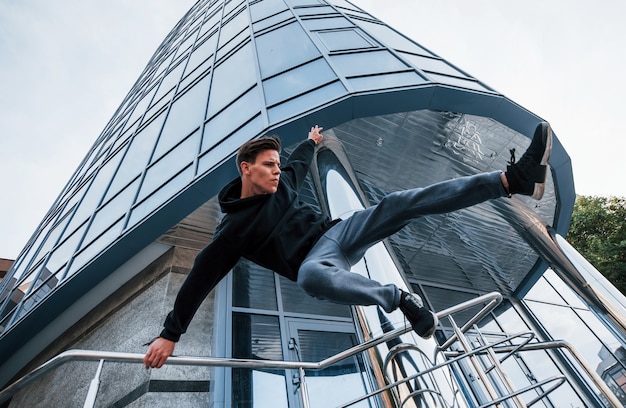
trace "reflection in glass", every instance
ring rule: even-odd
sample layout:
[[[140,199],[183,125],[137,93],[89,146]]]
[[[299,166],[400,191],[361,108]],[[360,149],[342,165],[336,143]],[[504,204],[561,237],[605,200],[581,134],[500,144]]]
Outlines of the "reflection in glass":
[[[234,358],[241,358],[271,360],[283,360],[280,338],[280,331],[278,318],[274,316],[269,316],[239,313],[233,313],[232,334],[232,354]],[[284,370],[256,370],[240,368],[234,368],[232,372],[232,406],[241,407],[258,407],[265,403],[267,407],[277,408],[283,406],[287,407],[287,400],[285,376]],[[280,401],[286,402],[281,406]]]
[[[296,23],[293,23],[273,30],[256,38],[256,43],[262,78],[266,78],[277,73],[299,65],[321,55],[319,51],[300,25]],[[289,58],[275,58],[276,50],[289,50],[289,54],[279,53],[284,57]]]
[[[247,260],[241,259],[233,270],[233,306],[240,307],[278,311],[275,287],[274,273]]]
[[[360,358],[352,357],[340,361],[323,370],[316,371],[306,370],[305,379],[308,390],[309,401],[312,408],[321,408],[337,406],[366,394],[367,390],[364,381],[363,373],[365,369]],[[355,334],[349,333],[328,332],[309,330],[298,330],[298,339],[302,361],[320,361],[358,344]],[[369,407],[370,405],[366,400],[351,406],[358,407]]]

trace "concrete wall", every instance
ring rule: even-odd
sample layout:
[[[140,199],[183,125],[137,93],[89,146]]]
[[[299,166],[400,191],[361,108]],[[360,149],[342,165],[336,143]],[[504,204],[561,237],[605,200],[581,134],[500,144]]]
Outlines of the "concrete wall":
[[[91,312],[62,336],[30,365],[29,371],[63,351],[71,349],[80,349],[144,353],[148,347],[143,345],[160,333],[164,318],[171,308],[178,290],[192,264],[197,250],[174,247]],[[167,407],[200,407],[209,405],[210,368],[167,366],[160,369],[147,370],[139,364],[105,363],[101,375],[101,382],[96,406]],[[10,402],[9,407],[82,407],[85,400],[90,382],[97,370],[98,362],[71,362],[57,369],[18,393]],[[198,311],[188,331],[177,345],[175,355],[210,356],[213,324],[213,295],[210,295]]]

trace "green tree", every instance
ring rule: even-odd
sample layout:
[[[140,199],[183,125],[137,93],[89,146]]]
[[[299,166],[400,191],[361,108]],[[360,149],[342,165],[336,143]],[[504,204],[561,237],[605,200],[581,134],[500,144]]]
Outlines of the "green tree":
[[[568,241],[575,248],[624,294],[626,294],[626,197],[616,197],[579,196],[575,202],[570,229],[566,237]]]

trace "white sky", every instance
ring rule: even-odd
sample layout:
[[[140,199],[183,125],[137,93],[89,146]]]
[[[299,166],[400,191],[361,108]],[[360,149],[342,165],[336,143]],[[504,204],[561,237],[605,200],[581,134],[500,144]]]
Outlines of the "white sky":
[[[160,43],[195,1],[187,0],[0,0],[0,189],[0,258],[15,258],[127,93]],[[566,0],[513,2],[498,0],[353,0],[357,5],[516,102],[549,121],[572,159],[577,194],[626,196],[626,183],[622,166],[626,140],[620,118],[626,95],[626,82],[622,77],[626,64],[626,27],[622,20],[626,13],[626,3],[622,0]]]

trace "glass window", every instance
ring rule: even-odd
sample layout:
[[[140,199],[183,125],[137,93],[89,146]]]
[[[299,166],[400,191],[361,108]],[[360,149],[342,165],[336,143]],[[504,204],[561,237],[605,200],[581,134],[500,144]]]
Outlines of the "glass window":
[[[534,300],[542,302],[547,302],[561,305],[566,306],[567,304],[563,299],[548,282],[543,276],[535,283],[525,296],[524,299],[529,300]]]
[[[244,2],[243,0],[231,0],[225,2],[224,15],[228,17],[231,12],[241,6]]]
[[[86,235],[83,243],[81,247],[88,245],[92,240],[127,213],[132,204],[134,198],[136,194],[138,184],[138,180],[137,180],[108,202],[107,204],[97,211]]]
[[[287,10],[287,7],[284,0],[263,0],[265,1],[256,2],[250,6],[250,10],[252,21],[255,22],[281,12]]]
[[[400,54],[405,58],[418,69],[426,71],[430,71],[442,74],[456,76],[461,76],[465,77],[466,75],[451,66],[446,62],[442,60],[438,59],[421,56],[413,54],[405,53]]]
[[[364,77],[353,78],[349,79],[350,84],[352,85],[355,91],[360,91],[390,88],[405,86],[412,86],[425,83],[426,81],[414,72],[407,72],[405,73],[401,73],[382,75],[376,75]]]
[[[350,28],[354,26],[349,20],[344,17],[331,17],[329,18],[319,18],[302,20],[302,24],[310,31],[322,30],[344,28]]]
[[[204,128],[203,138],[201,152],[204,152],[222,140],[247,121],[259,113],[259,107],[262,103],[258,87],[254,87],[244,95],[240,97],[233,103],[209,121]]]
[[[586,360],[592,367],[596,367],[601,361],[599,354],[604,347],[601,342],[574,311],[567,307],[539,303],[534,301],[525,301],[531,310],[535,313],[552,338],[558,339],[562,338],[567,340],[584,356]],[[586,312],[584,317],[585,321],[592,319],[596,319],[590,312]]]
[[[272,16],[256,22],[253,25],[253,29],[255,33],[267,29],[267,28],[276,26],[282,23],[290,18],[293,18],[293,15],[289,9]],[[263,1],[255,4],[264,4],[268,1]],[[282,4],[282,0],[278,0],[281,2]]]
[[[138,120],[142,116],[143,116],[153,97],[156,87],[153,88],[153,89],[146,93],[140,101],[136,105],[133,111],[132,115],[127,123],[131,124]],[[126,134],[127,136],[130,134],[127,130]]]
[[[157,189],[169,179],[182,169],[188,167],[194,160],[197,155],[199,138],[199,131],[198,131],[188,138],[167,154],[147,170],[146,175],[143,181],[137,201],[140,201]]]
[[[256,71],[254,68],[253,55],[251,45],[247,44],[214,69],[214,77],[212,83],[211,92],[207,116],[211,116],[230,103],[256,83]]]
[[[184,41],[179,47],[177,53],[178,56],[182,55],[185,51],[192,46],[195,41],[198,34],[197,30],[189,34]]]
[[[190,73],[194,70],[208,58],[213,55],[215,51],[217,43],[217,35],[215,34],[210,37],[197,48],[193,50],[186,69],[186,73]]]
[[[218,49],[216,57],[216,62],[217,60],[219,65],[225,57],[231,58],[228,55],[241,45],[250,41],[250,35],[249,30],[245,29],[230,40],[220,47]],[[222,37],[219,38],[222,39]]]
[[[320,106],[327,102],[345,95],[346,91],[345,87],[338,81],[317,89],[316,89],[298,97],[268,109],[268,113],[271,123],[277,123],[283,120],[309,110],[314,106]]]
[[[163,79],[155,96],[155,99],[158,99],[169,93],[171,91],[176,87],[181,77],[183,71],[186,65],[180,62],[175,68],[169,71]]]
[[[301,26],[296,23],[292,23],[278,29],[273,30],[256,38],[256,42],[261,73],[263,78],[270,76],[313,59],[321,55],[319,51],[308,36],[304,31]]]
[[[152,161],[156,160],[194,130],[201,126],[205,116],[210,81],[210,77],[206,77],[198,83],[173,103],[158,141]]]
[[[331,316],[347,318],[352,318],[351,306],[338,304],[323,300],[319,300],[308,295],[294,282],[282,277],[279,277],[281,292],[281,296],[285,312]]]
[[[233,313],[232,334],[232,354],[234,358],[248,358],[270,360],[283,360],[279,322],[278,317],[251,314]],[[287,400],[285,374],[284,370],[262,370],[242,369],[234,368],[232,372],[232,406],[243,407],[256,407],[264,401],[273,407],[287,407]]]
[[[553,271],[553,270],[549,269],[544,273],[543,277],[554,287],[556,291],[570,306],[585,309],[589,309],[572,289]]]
[[[322,84],[332,81],[336,76],[328,64],[324,59],[320,59],[291,70],[267,80],[263,83],[267,105],[271,105],[309,90]]]
[[[457,77],[447,76],[428,72],[430,73],[425,74],[435,82],[455,86],[482,91],[491,92],[491,90],[483,86],[476,81]]]
[[[387,26],[363,20],[354,20],[354,22],[363,28],[363,30],[372,35],[383,44],[388,47],[398,50],[435,57],[433,54],[413,42]]]
[[[248,16],[247,12],[241,12],[229,21],[222,25],[220,36],[220,44],[217,48],[221,48],[224,44],[232,39],[243,30],[248,27]]]
[[[193,177],[193,166],[191,164],[183,170],[140,204],[131,211],[131,215],[127,227],[128,228],[133,226],[155,209],[164,204],[184,187],[187,186]]]
[[[274,311],[278,310],[275,285],[274,273],[247,260],[242,259],[233,270],[233,306],[246,308],[270,310]]]
[[[341,75],[348,77],[353,76],[364,75],[397,71],[404,70],[408,68],[405,64],[388,51],[377,51],[360,53],[336,55],[331,57],[333,64],[335,64]]]
[[[101,201],[101,196],[106,190],[111,180],[112,176],[117,168],[121,158],[122,154],[119,152],[114,156],[99,169],[95,180],[89,188],[88,192],[81,202],[76,214],[73,218],[72,224],[84,221],[85,217],[91,214],[95,206],[99,205]]]
[[[372,42],[368,41],[362,34],[352,29],[324,31],[316,33],[329,52],[337,51],[352,50],[371,48],[377,46]]]
[[[161,129],[165,115],[163,113],[143,129],[134,137],[126,153],[118,171],[117,170],[106,198],[107,200],[127,185],[132,180],[138,176],[146,167],[150,156],[154,147],[155,141]]]
[[[93,183],[89,183],[89,188],[84,196],[78,204],[77,208],[68,226],[68,233],[74,231],[78,226],[86,221],[93,213],[101,201],[104,191],[109,180],[105,180],[103,176],[98,178],[96,174],[97,179]]]
[[[46,264],[46,268],[53,273],[55,273],[61,269],[73,255],[81,240],[85,231],[87,223],[85,223],[75,232],[70,236],[60,245],[52,251],[51,255]]]
[[[79,269],[90,261],[100,253],[103,249],[114,241],[120,234],[124,223],[124,219],[121,219],[115,223],[107,230],[79,253],[75,257],[66,274],[65,279],[75,274]]]
[[[255,118],[222,141],[215,139],[208,141],[206,138],[212,135],[206,133],[203,142],[203,152],[206,146],[211,149],[199,159],[197,174],[200,175],[211,169],[219,163],[223,161],[225,157],[228,157],[236,152],[241,144],[262,132],[264,122],[259,114]],[[219,135],[214,136],[216,139]],[[233,164],[233,171],[235,166]]]

